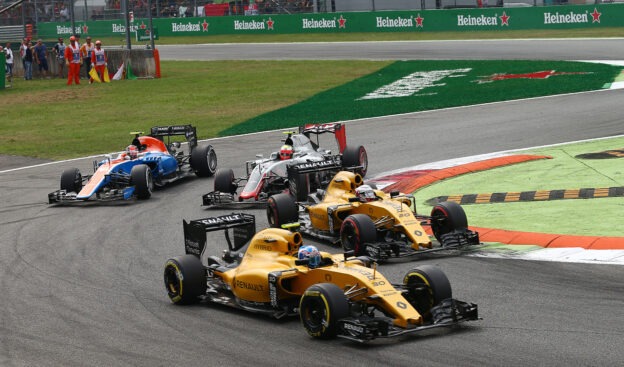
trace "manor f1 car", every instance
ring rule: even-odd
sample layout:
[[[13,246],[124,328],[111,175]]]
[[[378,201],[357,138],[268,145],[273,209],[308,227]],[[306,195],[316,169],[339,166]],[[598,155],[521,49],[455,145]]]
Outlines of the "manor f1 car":
[[[48,194],[49,204],[83,202],[93,198],[102,201],[137,198],[146,200],[151,196],[154,186],[158,187],[194,174],[201,177],[211,176],[216,172],[217,157],[212,145],[198,146],[195,127],[188,125],[176,125],[174,126],[153,127],[149,136],[142,136],[141,133],[136,133],[131,145],[124,152],[107,155],[105,160],[93,162],[95,173],[84,177],[77,168],[66,169],[61,175],[60,190]],[[171,136],[184,136],[188,144],[188,155],[182,150],[180,142],[171,140]]]
[[[292,156],[288,160],[280,156],[279,152],[274,152],[268,159],[259,154],[256,160],[246,162],[246,173],[245,177],[236,178],[232,169],[226,168],[217,170],[214,182],[214,191],[202,196],[204,206],[219,206],[245,202],[249,205],[265,204],[268,197],[274,194],[286,191],[290,192],[297,198],[304,199],[310,191],[326,185],[336,171],[330,174],[327,169],[330,165],[340,169],[353,170],[365,177],[368,166],[367,152],[363,146],[347,146],[346,139],[345,126],[340,123],[329,123],[327,124],[310,124],[300,127],[298,132],[285,132],[288,136],[282,143],[288,147],[292,147]],[[290,167],[298,165],[316,165],[324,170],[318,172],[314,175],[298,175],[293,177],[290,173]],[[324,134],[334,134],[338,147],[338,154],[334,154],[330,151],[319,147],[319,137]]]
[[[388,194],[363,184],[363,178],[358,173],[340,171],[331,181],[325,190],[318,190],[309,196],[307,201],[299,202],[291,195],[283,192],[268,198],[267,213],[268,221],[272,227],[279,227],[284,224],[294,222],[301,222],[301,232],[336,244],[340,243],[345,251],[352,251],[359,256],[365,255],[379,261],[394,257],[405,257],[443,251],[467,249],[479,244],[478,233],[472,231],[467,228],[467,219],[462,207],[453,202],[441,202],[433,208],[430,216],[416,215],[414,197],[396,192]],[[435,247],[421,224],[428,224],[439,244]]]
[[[164,271],[164,284],[170,300],[175,304],[187,304],[202,301],[221,304],[278,318],[298,314],[305,330],[314,338],[331,338],[336,336],[360,342],[412,333],[428,329],[455,325],[461,322],[478,319],[477,305],[453,299],[449,281],[440,268],[430,265],[419,266],[407,272],[401,284],[393,284],[376,269],[376,264],[366,257],[353,257],[351,253],[333,255],[313,249],[314,257],[304,258],[297,256],[302,244],[301,233],[279,228],[268,228],[255,234],[255,218],[250,215],[234,213],[230,215],[183,222],[186,254],[166,260]],[[208,239],[206,232],[224,230],[229,247],[222,259],[212,255],[202,262]],[[235,242],[230,241],[230,228]]]

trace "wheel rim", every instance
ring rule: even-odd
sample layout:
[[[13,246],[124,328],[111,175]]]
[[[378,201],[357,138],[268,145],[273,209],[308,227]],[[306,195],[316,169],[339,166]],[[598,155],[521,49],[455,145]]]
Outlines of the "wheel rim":
[[[307,299],[308,304],[303,312],[303,317],[305,325],[307,329],[313,332],[317,332],[321,330],[324,325],[328,325],[327,312],[324,302],[319,298]]]
[[[209,169],[211,172],[215,172],[217,165],[217,158],[216,154],[213,149],[210,149],[207,156],[208,161],[208,165]]]
[[[364,175],[367,171],[367,164],[368,166],[367,158],[367,154],[365,150],[361,148],[359,158],[359,162],[362,167],[362,169],[361,170]]]
[[[150,194],[152,193],[154,184],[153,181],[150,169],[147,169],[146,172],[146,177],[147,189]]]
[[[165,277],[165,283],[169,297],[173,298],[181,294],[181,284],[177,275],[176,269],[169,265],[165,270],[164,279]]]

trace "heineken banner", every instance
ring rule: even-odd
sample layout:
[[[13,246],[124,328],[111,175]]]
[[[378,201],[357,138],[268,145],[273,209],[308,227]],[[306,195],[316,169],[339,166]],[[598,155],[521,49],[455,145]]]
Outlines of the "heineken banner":
[[[153,19],[153,24],[159,31],[159,36],[219,35],[224,34],[282,34],[331,32],[403,32],[499,30],[559,29],[606,27],[620,27],[624,18],[624,4],[612,4],[578,5],[545,7],[493,8],[367,12],[346,12],[311,14],[276,15],[226,16],[181,18],[165,18]],[[53,39],[75,33],[85,34],[95,37],[107,37],[125,34],[125,27],[122,20],[112,21],[90,21],[77,23],[74,31],[68,23],[51,22],[38,24],[38,38]],[[148,19],[137,18],[131,25],[131,32],[147,29]]]

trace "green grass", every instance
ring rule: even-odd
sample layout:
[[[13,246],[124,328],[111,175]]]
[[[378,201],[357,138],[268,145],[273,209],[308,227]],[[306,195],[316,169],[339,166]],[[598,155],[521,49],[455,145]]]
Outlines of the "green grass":
[[[4,117],[0,122],[0,153],[51,159],[61,159],[115,151],[127,144],[129,131],[149,131],[150,126],[190,123],[197,127],[199,138],[215,137],[224,129],[263,113],[296,103],[312,95],[370,73],[388,64],[389,62],[347,61],[231,61],[211,62],[162,62],[162,79],[113,81],[109,84],[88,85],[84,80],[80,86],[65,86],[65,80],[58,79],[25,81],[16,77],[13,87],[2,92],[0,104]]]
[[[448,195],[522,191],[612,187],[624,185],[624,173],[621,162],[624,158],[604,159],[579,159],[575,155],[614,149],[623,149],[624,139],[620,137],[592,142],[579,143],[530,151],[528,153],[542,155],[551,155],[553,159],[528,162],[460,176],[442,181],[417,191],[415,195],[419,211],[428,212],[432,208],[424,202],[434,197]],[[581,235],[622,236],[622,228],[613,225],[613,221],[605,216],[624,211],[624,197],[613,198],[562,200],[530,202],[463,205],[471,225],[489,228],[502,228],[512,230]]]

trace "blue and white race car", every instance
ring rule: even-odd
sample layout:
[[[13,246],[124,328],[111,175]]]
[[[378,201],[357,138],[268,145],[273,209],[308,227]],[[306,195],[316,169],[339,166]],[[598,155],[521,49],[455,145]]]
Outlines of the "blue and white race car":
[[[94,173],[84,177],[77,168],[66,169],[61,176],[60,189],[48,194],[49,204],[84,202],[93,199],[101,201],[137,199],[150,199],[154,187],[160,187],[166,184],[194,174],[200,177],[208,177],[215,174],[217,163],[217,157],[212,145],[197,146],[196,128],[190,125],[176,125],[151,128],[150,136],[142,136],[140,132],[131,133],[136,136],[124,152],[106,155],[106,159],[94,162]],[[181,143],[177,141],[171,142],[171,137],[184,135],[188,144],[188,154],[182,150]],[[163,140],[167,136],[167,143]]]

